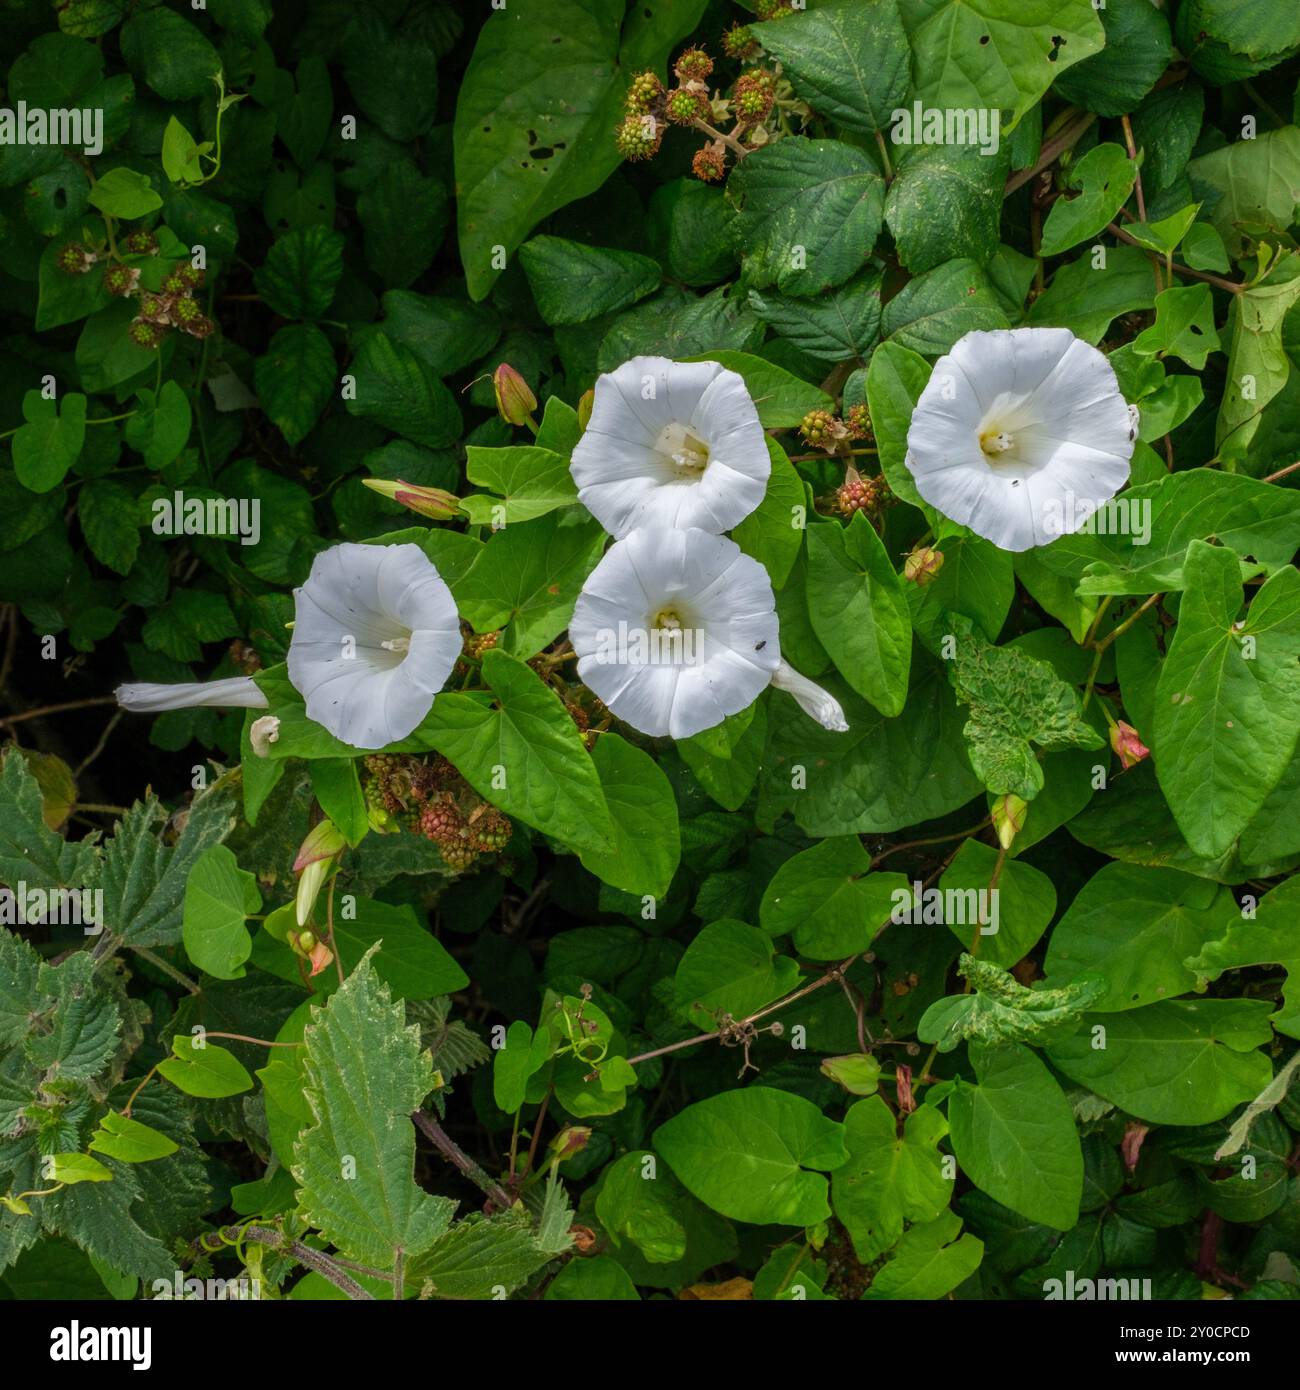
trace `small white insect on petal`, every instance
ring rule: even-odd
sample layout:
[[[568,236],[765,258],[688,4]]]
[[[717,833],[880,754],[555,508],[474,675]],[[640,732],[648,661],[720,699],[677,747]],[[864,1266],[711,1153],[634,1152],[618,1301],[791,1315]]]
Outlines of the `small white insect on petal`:
[[[636,528],[651,526],[693,528],[719,534],[738,524],[761,503],[772,468],[764,431],[743,379],[717,362],[679,363],[660,357],[636,357],[596,380],[591,420],[572,453],[570,468],[582,502],[611,534],[620,539]]]
[[[343,543],[318,554],[307,581],[295,594],[295,619],[288,657],[288,677],[305,699],[307,715],[344,742],[359,748],[381,748],[407,737],[425,718],[460,654],[462,646],[457,609],[448,588],[422,549],[416,544],[386,545]]]
[[[1137,433],[1136,412],[1123,398],[1114,372],[1103,354],[1064,328],[1024,328],[965,334],[937,363],[911,417],[905,460],[922,498],[938,511],[1006,550],[1022,551],[1076,531],[1127,482]]]

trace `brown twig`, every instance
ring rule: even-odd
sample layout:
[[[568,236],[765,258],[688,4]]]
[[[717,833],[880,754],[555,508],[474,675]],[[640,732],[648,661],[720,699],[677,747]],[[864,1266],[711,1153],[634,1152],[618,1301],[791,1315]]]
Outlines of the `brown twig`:
[[[1286,476],[1290,475],[1300,469],[1300,462],[1296,462],[1281,469],[1263,478],[1261,481],[1268,483],[1275,482]]]
[[[373,1301],[373,1295],[349,1275],[328,1255],[288,1237],[281,1232],[270,1228],[254,1226],[223,1228],[222,1236],[231,1242],[247,1241],[268,1246],[291,1257],[320,1275],[353,1300]]]
[[[110,695],[48,705],[0,717],[0,723],[13,724],[31,719],[68,711],[91,707],[116,704],[116,698]]]
[[[1031,180],[1050,165],[1064,152],[1073,146],[1097,119],[1095,113],[1084,113],[1073,123],[1065,127],[1061,133],[1042,147],[1039,158],[1032,167],[1012,173],[1008,178],[1004,187],[1004,198]]]
[[[1245,286],[1212,274],[1194,269],[1176,262],[1170,261],[1168,266],[1176,273],[1211,284],[1235,294],[1245,293]],[[1106,230],[1123,242],[1147,250],[1139,241],[1113,222],[1107,224]]]
[[[411,1116],[414,1123],[442,1155],[466,1177],[482,1190],[500,1210],[508,1210],[513,1204],[513,1200],[497,1182],[456,1144],[431,1115],[417,1109]]]

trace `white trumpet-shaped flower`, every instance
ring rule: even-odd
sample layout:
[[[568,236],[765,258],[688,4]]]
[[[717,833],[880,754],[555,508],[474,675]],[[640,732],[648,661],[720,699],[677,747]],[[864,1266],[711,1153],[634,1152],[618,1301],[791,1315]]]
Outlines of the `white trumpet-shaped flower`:
[[[1127,482],[1136,434],[1134,413],[1121,394],[1114,371],[1102,353],[1061,327],[968,332],[936,365],[911,417],[906,461],[921,497],[938,511],[1006,550],[1022,551],[1076,531]]]
[[[572,454],[570,467],[581,500],[611,534],[620,538],[643,526],[697,528],[716,534],[728,530],[754,511],[763,498],[771,468],[764,431],[742,377],[715,362],[679,363],[660,357],[636,357],[597,379],[590,422]]]
[[[463,649],[456,606],[447,587],[423,551],[414,544],[379,546],[343,543],[318,554],[305,584],[295,592],[296,614],[287,662],[290,681],[304,698],[307,715],[343,741],[359,748],[380,748],[408,736],[424,718]],[[120,706],[142,713],[203,706],[265,708],[269,701],[251,678],[241,677],[199,683],[122,685],[115,693]],[[278,721],[259,720],[267,745],[278,737]]]
[[[843,713],[831,697],[792,671],[781,659],[774,597],[767,571],[729,539],[697,529],[639,528],[611,547],[589,577],[577,601],[568,631],[583,682],[621,719],[647,735],[686,738],[714,726],[748,706],[771,683],[792,691],[802,707],[830,728],[845,728]]]
[[[461,653],[462,641],[456,607],[448,588],[422,549],[414,544],[383,546],[343,543],[318,554],[305,584],[295,593],[296,617],[288,657],[289,679],[305,699],[307,715],[343,741],[359,748],[380,748],[408,736],[423,720]]]
[[[161,684],[147,683],[123,684],[116,689],[115,697],[120,707],[131,712],[156,713],[174,709],[207,707],[266,708],[269,701],[251,677],[232,677],[203,682]]]

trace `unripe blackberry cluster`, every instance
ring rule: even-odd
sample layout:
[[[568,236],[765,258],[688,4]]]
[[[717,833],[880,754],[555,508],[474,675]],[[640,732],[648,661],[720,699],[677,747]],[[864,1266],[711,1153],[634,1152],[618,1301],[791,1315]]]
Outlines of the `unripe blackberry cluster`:
[[[664,120],[652,113],[628,114],[615,132],[615,145],[621,157],[625,160],[635,162],[651,158],[656,154],[661,146],[666,125]]]
[[[109,294],[124,298],[139,296],[139,312],[127,330],[130,340],[138,346],[151,350],[159,347],[170,329],[177,328],[196,338],[207,338],[217,326],[193,299],[193,291],[204,284],[205,272],[186,263],[178,264],[164,279],[160,293],[140,288],[141,270],[112,257],[103,274],[103,287]],[[102,247],[98,253],[76,242],[61,247],[57,259],[58,267],[67,274],[84,274],[106,257]],[[157,256],[160,248],[156,236],[148,230],[138,230],[130,233],[122,242],[123,253],[133,256]]]
[[[875,439],[868,408],[865,404],[858,404],[851,407],[845,414],[844,420],[850,439],[857,441],[866,441],[874,445]]]
[[[501,853],[511,841],[511,822],[502,812],[480,798],[447,760],[439,755],[430,761],[411,755],[375,754],[364,759],[365,774],[364,795],[373,820],[422,835],[437,845],[447,867],[458,873],[470,868],[480,856]]]
[[[692,161],[692,169],[697,177],[706,182],[720,181],[726,172],[726,166],[724,148],[721,143],[715,141],[696,152]]]
[[[680,125],[690,125],[697,119],[706,119],[710,113],[710,106],[706,91],[700,86],[692,84],[676,89],[668,95],[665,105],[665,114],[672,123]]]
[[[775,99],[776,80],[773,74],[761,69],[756,69],[740,78],[734,86],[733,103],[738,116],[749,125],[764,121],[771,112]]]
[[[679,56],[674,65],[674,71],[680,82],[705,81],[713,71],[713,60],[700,48],[691,48],[686,50]]]
[[[463,648],[465,655],[475,660],[481,660],[484,654],[498,645],[500,634],[498,630],[484,634],[469,633],[464,639]]]
[[[735,24],[725,32],[722,42],[724,52],[728,58],[737,61],[742,61],[755,57],[759,51],[759,45],[752,32],[748,27],[740,24]]]
[[[120,263],[112,263],[105,269],[102,280],[104,290],[115,296],[124,297],[134,293],[140,277],[139,270]]]
[[[836,428],[839,422],[835,418],[832,413],[823,409],[815,409],[804,416],[799,427],[800,436],[809,444],[815,447],[833,449],[836,436]]]
[[[794,7],[790,0],[756,0],[755,9],[757,17],[760,21],[769,21],[785,18],[794,12]]]
[[[62,247],[58,253],[56,262],[60,270],[67,275],[87,274],[100,257],[79,243],[71,242]]]
[[[836,503],[841,514],[851,518],[854,512],[874,513],[893,503],[894,497],[884,476],[874,477],[854,477],[846,481],[836,493]]]

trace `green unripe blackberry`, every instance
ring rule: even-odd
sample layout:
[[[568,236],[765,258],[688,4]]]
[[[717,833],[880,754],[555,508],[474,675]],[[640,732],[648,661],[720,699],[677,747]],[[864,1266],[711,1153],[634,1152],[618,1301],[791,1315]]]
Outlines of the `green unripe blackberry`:
[[[623,159],[634,162],[650,158],[658,151],[662,142],[664,125],[653,114],[628,115],[615,132],[615,145]]]
[[[663,85],[652,71],[644,71],[636,76],[630,84],[625,100],[625,108],[629,115],[643,115],[650,112],[663,94]]]
[[[135,345],[146,349],[153,350],[159,347],[165,335],[163,329],[157,324],[141,318],[135,318],[128,328],[128,336]]]

